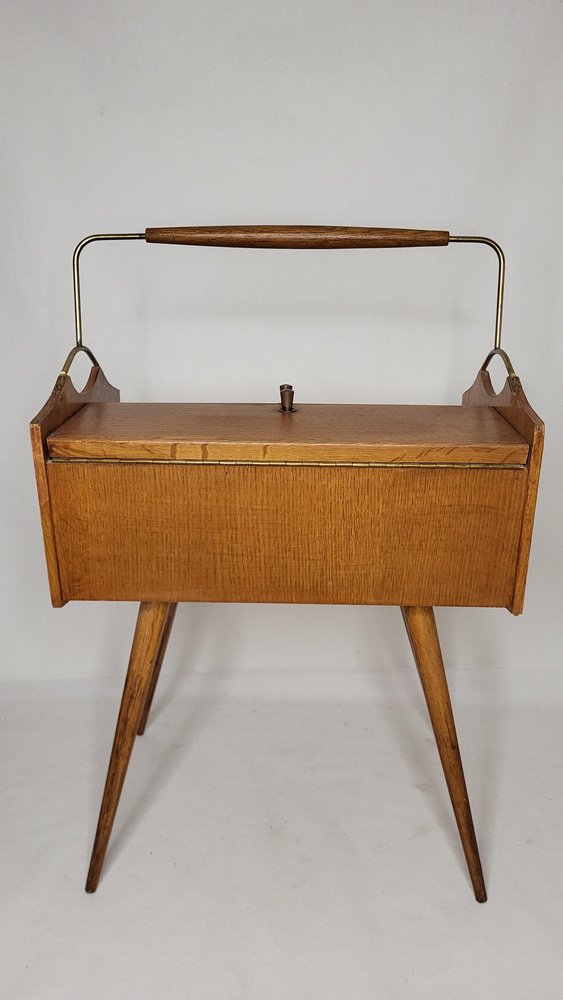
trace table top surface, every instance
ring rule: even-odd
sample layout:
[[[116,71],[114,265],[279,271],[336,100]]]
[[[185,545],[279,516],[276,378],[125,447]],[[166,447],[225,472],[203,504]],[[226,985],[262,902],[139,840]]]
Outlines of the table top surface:
[[[281,413],[276,403],[88,403],[48,437],[47,442],[50,457],[58,460],[171,461],[297,462],[423,464],[455,464],[520,465],[527,462],[529,448],[526,440],[491,406],[465,406],[349,404],[301,404],[293,413]]]

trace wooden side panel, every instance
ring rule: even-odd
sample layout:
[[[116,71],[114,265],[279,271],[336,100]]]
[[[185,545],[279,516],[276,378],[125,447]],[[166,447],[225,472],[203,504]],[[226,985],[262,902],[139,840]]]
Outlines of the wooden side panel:
[[[31,423],[30,429],[32,449],[44,546],[51,599],[54,607],[62,607],[66,601],[63,597],[56,550],[56,544],[45,464],[45,458],[40,426],[36,423]]]
[[[53,607],[60,607],[68,600],[63,595],[61,584],[50,496],[46,468],[48,456],[46,442],[48,435],[81,409],[87,402],[119,402],[119,391],[110,385],[99,366],[94,366],[83,390],[78,393],[68,374],[59,376],[49,399],[37,416],[31,421],[30,430],[33,456],[50,590]]]
[[[383,468],[120,464],[48,462],[47,467],[64,599],[215,601],[426,605],[508,606],[512,601],[527,469]]]
[[[523,390],[519,378],[507,379],[500,393],[495,393],[488,371],[480,371],[473,385],[463,394],[463,404],[469,406],[493,406],[496,410],[529,443],[528,476],[523,508],[520,540],[513,595],[509,608],[514,615],[522,614],[529,560],[544,441],[544,423],[530,405]]]

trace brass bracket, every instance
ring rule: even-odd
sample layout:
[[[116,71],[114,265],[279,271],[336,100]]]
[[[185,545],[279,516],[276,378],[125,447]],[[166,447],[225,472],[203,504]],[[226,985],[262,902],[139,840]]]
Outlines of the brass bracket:
[[[72,348],[65,360],[58,376],[54,387],[54,391],[60,391],[63,387],[72,363],[78,353],[85,353],[90,360],[93,366],[100,367],[98,362],[93,353],[89,348],[81,344]]]
[[[71,349],[64,362],[58,377],[66,377],[73,361],[77,354],[83,352],[88,356],[93,365],[99,367],[99,364],[93,353],[89,348],[82,344],[80,344]]]
[[[502,348],[494,348],[487,356],[481,367],[481,371],[487,371],[489,365],[493,357],[497,356],[502,360],[507,372],[509,384],[513,392],[517,393],[521,391],[522,387],[519,377],[517,376],[507,353]]]

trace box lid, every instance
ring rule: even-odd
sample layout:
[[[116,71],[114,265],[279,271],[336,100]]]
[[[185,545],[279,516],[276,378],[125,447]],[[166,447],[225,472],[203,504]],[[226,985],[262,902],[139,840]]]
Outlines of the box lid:
[[[50,458],[61,460],[166,461],[285,463],[349,463],[522,465],[527,461],[529,447],[525,439],[491,406],[302,404],[292,413],[281,413],[276,403],[114,403],[88,403],[46,438]]]

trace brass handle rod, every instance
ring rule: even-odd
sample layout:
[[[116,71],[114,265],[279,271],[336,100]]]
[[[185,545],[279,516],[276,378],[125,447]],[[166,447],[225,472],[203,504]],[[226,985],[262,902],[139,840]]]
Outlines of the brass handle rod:
[[[498,268],[497,289],[496,312],[495,327],[494,350],[498,352],[501,348],[503,310],[505,282],[505,258],[503,250],[497,242],[487,237],[473,236],[454,236],[450,235],[449,242],[468,243],[477,243],[489,246],[495,251],[498,259]]]
[[[126,234],[96,234],[88,236],[81,240],[77,245],[73,254],[73,287],[76,342],[77,347],[83,347],[82,332],[81,298],[80,293],[80,270],[79,265],[81,252],[87,244],[97,241],[120,240],[145,239],[145,233],[128,233]]]
[[[76,347],[83,347],[80,284],[80,255],[85,246],[96,241],[123,240],[144,240],[148,242],[193,245],[270,248],[317,249],[444,246],[452,242],[477,243],[490,246],[498,257],[498,271],[494,350],[500,350],[501,343],[505,277],[505,258],[501,247],[492,239],[479,236],[451,236],[447,231],[390,229],[359,227],[283,226],[250,226],[228,227],[211,226],[162,229],[148,229],[142,233],[96,234],[88,236],[79,242],[73,253],[73,280]]]

